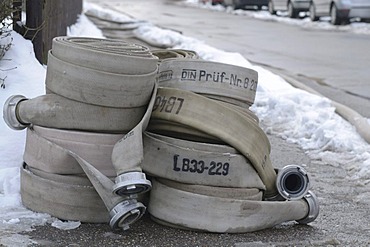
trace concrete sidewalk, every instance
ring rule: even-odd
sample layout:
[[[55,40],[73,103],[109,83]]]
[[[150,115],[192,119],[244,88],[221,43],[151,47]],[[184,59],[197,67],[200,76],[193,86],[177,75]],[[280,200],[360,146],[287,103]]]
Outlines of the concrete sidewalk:
[[[83,224],[77,229],[65,231],[49,226],[36,227],[34,231],[22,233],[36,242],[32,246],[146,246],[213,246],[233,246],[238,247],[261,246],[370,246],[370,223],[369,206],[370,200],[360,195],[370,195],[369,187],[347,180],[345,169],[318,161],[311,161],[299,147],[275,136],[268,135],[272,148],[271,159],[274,166],[280,168],[288,164],[305,164],[308,171],[313,181],[313,190],[320,200],[320,214],[316,221],[307,225],[299,225],[293,221],[268,229],[252,233],[240,234],[217,234],[187,231],[168,227],[153,222],[148,215],[135,224],[126,232],[112,232],[107,224]],[[169,8],[173,11],[190,11],[201,15],[203,10],[191,9],[169,5],[164,1],[150,1],[146,2],[153,12]],[[115,6],[122,4],[131,4],[130,10],[126,13],[135,16],[136,11],[140,11],[140,6],[133,1],[125,0],[110,0],[108,1],[92,1],[106,7],[110,5]],[[179,29],[179,26],[172,26],[169,20],[166,27]]]

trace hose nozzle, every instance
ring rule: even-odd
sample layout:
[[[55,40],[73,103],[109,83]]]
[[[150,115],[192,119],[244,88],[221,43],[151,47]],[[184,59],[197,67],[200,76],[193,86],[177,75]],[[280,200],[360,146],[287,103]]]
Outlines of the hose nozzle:
[[[135,194],[141,194],[146,192],[150,190],[152,186],[150,181],[146,179],[146,175],[144,173],[140,172],[129,172],[117,176],[115,180],[115,184],[113,187],[113,193],[114,193],[121,196],[127,196]]]
[[[144,214],[146,210],[146,207],[135,199],[130,199],[121,202],[113,207],[110,211],[110,215],[111,219],[109,223],[110,227],[114,230],[122,229],[124,230],[128,230],[130,225],[132,224],[141,218]]]
[[[307,191],[309,192],[302,198],[307,202],[309,209],[309,211],[306,217],[296,221],[300,224],[307,224],[314,221],[318,216],[319,214],[319,204],[317,196],[311,191]]]
[[[276,182],[276,186],[280,196],[287,200],[298,200],[304,197],[307,193],[309,189],[310,185],[310,180],[308,174],[305,169],[300,166],[296,165],[288,165],[278,171]]]
[[[14,95],[10,97],[9,97],[4,104],[3,111],[3,117],[5,122],[8,126],[9,127],[14,130],[21,130],[26,128],[28,124],[23,123],[19,120],[17,108],[18,103],[22,101],[27,100],[27,98],[21,95]]]

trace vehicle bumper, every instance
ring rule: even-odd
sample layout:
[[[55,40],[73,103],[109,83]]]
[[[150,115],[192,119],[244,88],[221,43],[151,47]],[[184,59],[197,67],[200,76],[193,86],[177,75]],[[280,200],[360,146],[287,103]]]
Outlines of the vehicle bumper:
[[[268,4],[268,0],[240,0],[240,5],[249,6],[254,5],[261,6],[265,6],[263,5],[267,6]]]
[[[362,7],[364,6],[360,7],[352,6],[349,12],[349,16],[350,18],[355,17],[357,17],[365,19],[370,19],[370,6]]]
[[[292,2],[294,3],[294,8],[298,9],[299,10],[303,10],[301,11],[307,10],[307,11],[309,10],[310,2],[311,1],[296,1]]]

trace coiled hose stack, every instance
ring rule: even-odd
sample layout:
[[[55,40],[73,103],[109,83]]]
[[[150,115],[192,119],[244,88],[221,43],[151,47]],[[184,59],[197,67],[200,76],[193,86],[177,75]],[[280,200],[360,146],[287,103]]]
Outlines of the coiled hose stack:
[[[200,60],[194,51],[178,50],[150,50],[141,45],[129,44],[123,41],[86,38],[56,37],[49,53],[47,74],[45,83],[47,94],[30,100],[18,95],[10,97],[4,105],[4,119],[12,129],[28,128],[23,167],[21,171],[21,194],[24,205],[34,211],[45,212],[62,219],[86,222],[108,222],[113,229],[121,228],[126,229],[143,215],[146,209],[143,195],[150,190],[148,210],[152,218],[159,223],[181,228],[214,232],[248,232],[267,228],[286,221],[293,220],[306,224],[315,220],[319,212],[318,200],[309,189],[309,178],[307,172],[299,166],[289,166],[281,170],[275,170],[270,161],[270,144],[267,137],[258,124],[258,118],[248,109],[254,102],[258,81],[257,72],[247,68]]]

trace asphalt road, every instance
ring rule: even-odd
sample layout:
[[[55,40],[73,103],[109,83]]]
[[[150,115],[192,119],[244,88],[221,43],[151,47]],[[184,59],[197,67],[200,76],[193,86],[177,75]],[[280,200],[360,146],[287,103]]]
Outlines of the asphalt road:
[[[49,225],[36,227],[34,231],[21,233],[30,237],[35,243],[29,246],[193,246],[232,246],[239,247],[262,246],[370,246],[370,226],[369,205],[370,201],[366,195],[370,195],[369,186],[347,179],[344,168],[319,161],[311,161],[299,147],[274,136],[268,135],[272,147],[271,160],[275,167],[282,167],[287,164],[305,164],[313,180],[313,190],[318,196],[320,203],[320,214],[317,220],[307,225],[301,225],[291,222],[269,229],[252,233],[240,234],[217,234],[187,231],[160,225],[152,221],[148,215],[133,225],[128,232],[112,232],[107,224],[82,224],[78,229],[66,231],[54,228]],[[314,37],[326,36],[324,32],[302,30],[298,27],[286,26],[282,24],[262,21],[205,10],[173,5],[174,0],[168,4],[163,0],[109,0],[101,1],[93,0],[102,6],[114,8],[141,19],[148,20],[156,24],[178,30],[189,36],[204,40],[210,45],[226,50],[240,52],[249,60],[264,64],[274,70],[285,73],[322,88],[324,88],[308,78],[327,78],[314,73],[314,65],[320,62],[322,67],[325,62],[318,59],[309,61],[286,49],[289,45],[283,46],[284,40],[276,41],[280,37],[286,37],[285,41],[289,41],[288,37],[297,36],[289,32],[301,32]],[[280,42],[280,47],[273,53],[268,43],[274,42]],[[354,97],[334,87],[323,87],[331,93],[335,91]],[[351,104],[360,105],[363,98],[355,97],[355,100],[347,98]],[[338,34],[333,33],[333,40],[340,36],[350,37],[351,35],[342,33]],[[309,66],[304,74],[299,66],[293,63]],[[312,59],[316,57],[314,53],[309,55]],[[263,41],[259,35],[265,35]],[[338,74],[343,68],[337,68]]]

